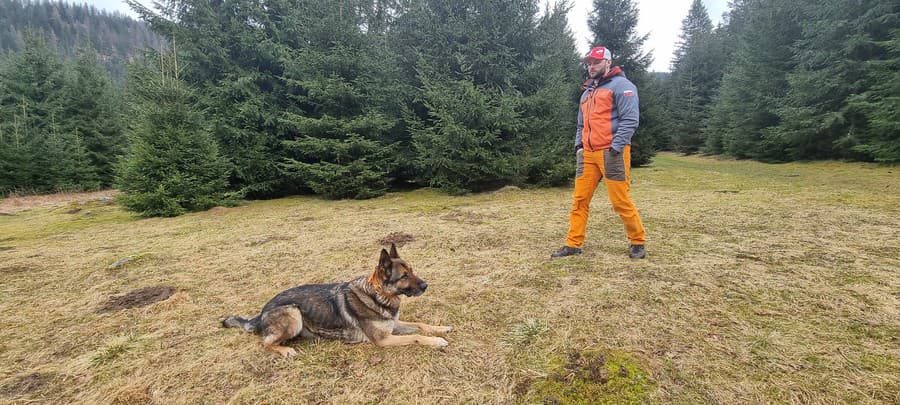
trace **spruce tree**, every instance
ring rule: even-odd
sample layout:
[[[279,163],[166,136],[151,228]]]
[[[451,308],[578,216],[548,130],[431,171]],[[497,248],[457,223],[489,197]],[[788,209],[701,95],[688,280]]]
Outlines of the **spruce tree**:
[[[283,21],[285,26],[300,25],[286,16],[306,11],[301,5],[282,1],[262,3],[249,0],[218,2],[191,0],[159,2],[153,11],[134,1],[126,1],[157,32],[175,40],[176,55],[183,61],[179,78],[194,89],[198,108],[205,117],[228,166],[230,188],[242,196],[253,198],[270,198],[297,192],[277,165],[285,157],[281,141],[287,138],[282,114],[290,100],[285,91],[282,62],[288,57],[276,40],[302,42],[307,38],[299,37],[275,22]]]
[[[547,7],[537,23],[532,63],[526,66],[517,83],[522,95],[521,116],[524,145],[518,153],[517,161],[523,164],[515,168],[524,183],[545,186],[563,185],[571,181],[574,168],[572,144],[575,136],[577,104],[581,92],[578,86],[582,73],[574,37],[568,26],[567,15],[572,6],[568,1],[560,1],[551,8]]]
[[[867,70],[865,78],[871,85],[863,92],[848,99],[848,109],[851,117],[851,125],[847,136],[834,144],[837,149],[849,147],[854,152],[878,162],[900,164],[900,75],[896,72],[900,71],[900,30],[894,29],[890,31],[888,39],[883,41],[885,51],[883,58],[873,58],[865,63]],[[896,10],[891,17],[896,27],[898,20]],[[858,141],[852,136],[858,132]]]
[[[456,80],[437,77],[426,83],[422,97],[430,115],[427,121],[414,119],[410,124],[414,144],[417,153],[416,162],[421,179],[427,179],[427,184],[454,193],[485,190],[511,182],[515,173],[514,147],[520,124],[517,101],[518,97],[505,95],[498,90],[476,86],[471,78]]]
[[[381,72],[389,59],[374,39],[385,31],[392,14],[389,2],[350,0],[331,1],[319,0],[258,2],[249,0],[218,2],[187,0],[169,4],[155,13],[132,4],[159,31],[176,33],[183,39],[179,55],[188,60],[183,77],[198,90],[198,97],[223,153],[231,164],[231,186],[244,196],[268,198],[298,192],[315,192],[331,197],[370,197],[383,193],[390,179],[395,149],[387,146],[397,141],[399,107],[383,107],[378,101],[391,100],[393,86],[383,91],[378,86],[386,83]]]
[[[77,136],[82,139],[89,159],[89,164],[96,172],[101,186],[108,187],[113,183],[113,166],[117,158],[123,153],[126,141],[123,132],[120,90],[114,87],[111,79],[99,62],[96,52],[91,48],[84,46],[79,49],[77,57],[73,62],[74,65],[66,79],[61,102],[63,118],[60,127],[61,132]]]
[[[669,116],[672,121],[670,146],[677,151],[685,153],[697,152],[704,143],[702,129],[712,97],[718,85],[715,61],[712,23],[705,7],[700,0],[694,0],[687,15],[682,21],[681,34],[671,62],[670,97],[668,101]]]
[[[20,125],[16,111],[17,99],[13,96],[9,80],[12,63],[4,60],[0,60],[0,196],[4,196],[11,190],[15,189],[17,185],[24,184],[25,168],[27,159],[23,154],[23,140]]]
[[[386,84],[381,78],[385,48],[378,47],[375,41],[379,27],[385,23],[379,14],[352,1],[339,2],[311,1],[307,10],[288,15],[298,21],[297,36],[308,39],[284,51],[291,56],[283,65],[287,96],[295,107],[285,110],[284,119],[287,139],[283,142],[287,158],[281,166],[298,186],[330,198],[371,198],[385,193],[396,159],[388,144],[393,139],[389,134],[396,123],[383,112],[387,110],[369,102],[370,96],[383,90],[372,84]],[[372,24],[363,23],[374,20]]]
[[[528,147],[521,115],[523,90],[529,91],[521,81],[521,76],[534,57],[533,39],[536,35],[537,2],[532,0],[459,1],[455,3],[427,0],[417,0],[404,4],[393,33],[401,60],[407,61],[407,77],[420,90],[405,119],[416,152],[415,167],[419,184],[436,186],[452,192],[481,190],[521,181],[528,173],[527,164],[522,164],[516,157]]]
[[[650,34],[638,35],[637,30],[639,15],[635,2],[628,0],[594,0],[588,19],[588,26],[593,35],[591,46],[603,46],[609,49],[613,55],[614,64],[621,66],[632,82],[640,89],[641,81],[652,61],[651,53],[645,53],[642,49]]]
[[[777,131],[785,140],[790,159],[847,158],[890,162],[900,160],[900,105],[899,76],[896,72],[900,63],[900,31],[895,29],[900,21],[900,4],[868,0],[859,2],[852,7],[847,7],[846,2],[830,0],[823,2],[805,2],[805,12],[809,17],[802,20],[803,34],[794,47],[797,68],[788,75],[790,90],[783,106],[778,112],[783,121]]]
[[[37,170],[39,174],[33,175],[29,185],[39,192],[76,191],[94,190],[99,188],[101,184],[94,168],[91,163],[89,154],[82,137],[77,131],[69,132],[61,132],[57,124],[51,123],[51,131],[41,138],[39,144],[33,144],[31,165]]]
[[[0,194],[15,191],[45,193],[49,192],[93,189],[98,187],[96,174],[87,157],[87,152],[79,133],[64,131],[63,125],[67,120],[63,107],[63,89],[66,78],[65,67],[56,54],[38,34],[26,35],[25,48],[10,59],[0,78],[0,85],[4,91],[0,95],[0,131],[3,135],[4,153],[10,160],[4,163],[5,170],[0,174]]]
[[[711,110],[706,133],[718,139],[707,141],[713,144],[720,144],[724,153],[740,158],[748,158],[769,161],[783,161],[788,159],[788,144],[776,130],[781,121],[777,111],[789,86],[787,76],[795,66],[792,45],[800,36],[800,5],[794,1],[784,0],[764,0],[748,4],[746,25],[739,35],[737,48],[726,68],[719,94]]]
[[[61,94],[60,90],[63,86],[65,80],[63,63],[43,37],[32,31],[25,38],[25,47],[22,52],[15,53],[10,60],[3,79],[6,91],[0,94],[3,111],[7,117],[2,121],[9,126],[13,114],[18,114],[20,128],[25,137],[34,137],[41,133],[49,133],[53,116],[58,120]]]
[[[593,34],[592,46],[606,46],[613,54],[613,64],[621,67],[630,81],[634,83],[638,90],[640,104],[641,122],[632,139],[631,162],[633,167],[649,164],[656,152],[654,146],[657,142],[657,138],[665,136],[661,126],[654,124],[661,120],[661,109],[647,102],[642,93],[647,90],[645,82],[652,59],[652,55],[643,51],[643,46],[650,34],[639,35],[636,30],[639,16],[635,3],[630,0],[594,0],[588,19],[588,26]]]
[[[136,65],[130,66],[128,78],[129,126],[127,133],[130,139],[130,151],[117,167],[117,187],[124,193],[117,198],[123,206],[144,216],[175,216],[191,211],[203,210],[229,202],[225,195],[227,184],[227,169],[205,120],[196,107],[196,100],[191,90],[177,76],[173,61],[163,58],[161,65],[144,67]]]
[[[741,40],[741,36],[746,28],[750,9],[754,0],[734,0],[729,3],[731,9],[725,14],[723,24],[713,32],[713,52],[718,58],[717,64],[718,68],[717,76],[719,84],[707,110],[707,121],[703,123],[704,144],[700,151],[711,154],[725,154],[723,132],[727,118],[723,116],[719,100],[722,90],[723,77],[732,60]]]

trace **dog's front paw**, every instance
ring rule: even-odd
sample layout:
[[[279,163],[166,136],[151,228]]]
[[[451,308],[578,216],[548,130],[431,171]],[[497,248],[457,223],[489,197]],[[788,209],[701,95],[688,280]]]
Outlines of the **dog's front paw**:
[[[434,337],[432,341],[431,342],[431,346],[435,348],[443,348],[448,346],[449,342],[442,338],[438,337]]]
[[[285,358],[291,358],[297,355],[297,351],[293,348],[285,346],[272,346],[267,348],[270,350],[276,352]]]

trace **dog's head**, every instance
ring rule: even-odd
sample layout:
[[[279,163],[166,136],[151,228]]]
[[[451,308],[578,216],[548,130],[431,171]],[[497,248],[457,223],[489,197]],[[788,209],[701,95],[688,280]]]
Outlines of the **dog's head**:
[[[376,275],[379,279],[383,293],[387,295],[396,295],[401,294],[412,297],[420,295],[424,293],[427,287],[427,283],[414,274],[412,267],[409,264],[399,257],[395,246],[392,242],[390,252],[382,248]]]

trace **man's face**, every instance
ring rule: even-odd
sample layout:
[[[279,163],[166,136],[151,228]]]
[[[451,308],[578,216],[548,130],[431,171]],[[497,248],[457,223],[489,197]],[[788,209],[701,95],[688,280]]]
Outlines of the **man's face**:
[[[588,59],[586,63],[587,68],[588,72],[590,78],[595,79],[602,77],[608,70],[609,65],[610,61],[606,59]]]

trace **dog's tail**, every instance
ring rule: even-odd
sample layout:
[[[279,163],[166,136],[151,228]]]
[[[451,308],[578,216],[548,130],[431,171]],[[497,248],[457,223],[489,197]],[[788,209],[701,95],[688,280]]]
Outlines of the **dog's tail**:
[[[251,319],[241,318],[243,317],[232,316],[222,320],[222,326],[227,328],[228,327],[240,328],[247,332],[254,333],[258,332],[259,328],[259,321],[261,317],[257,316]]]

